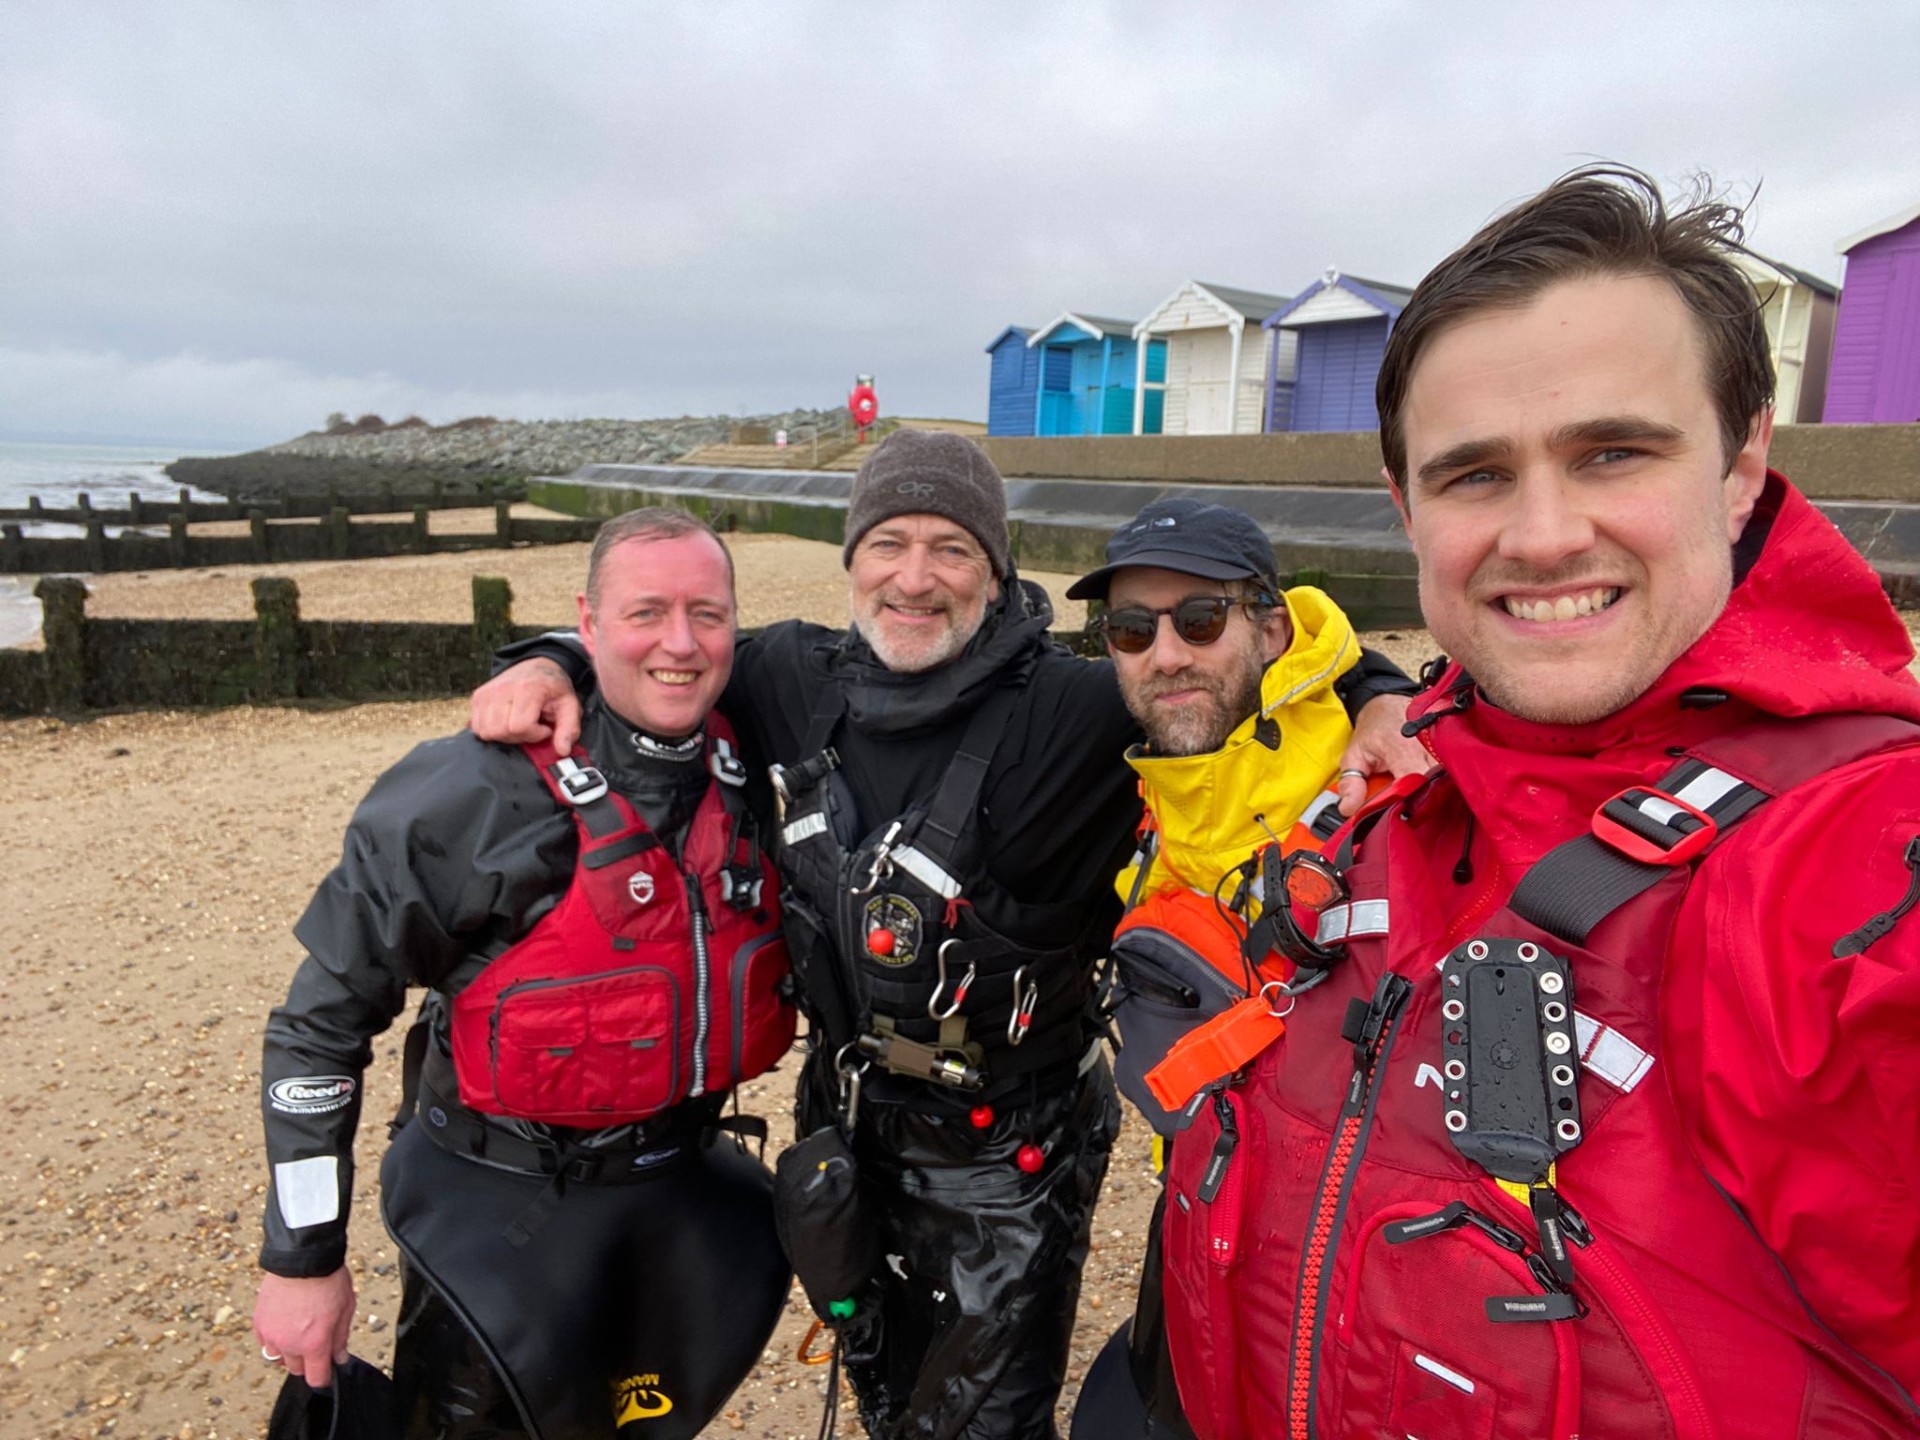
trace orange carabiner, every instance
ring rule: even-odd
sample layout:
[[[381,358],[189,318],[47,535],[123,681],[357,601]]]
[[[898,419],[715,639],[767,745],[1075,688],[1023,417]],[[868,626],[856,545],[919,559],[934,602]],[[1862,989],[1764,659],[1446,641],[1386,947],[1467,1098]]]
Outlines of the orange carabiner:
[[[816,1354],[811,1351],[816,1338],[825,1327],[821,1320],[815,1318],[801,1343],[797,1353],[798,1363],[807,1366],[816,1366],[830,1364],[832,1357],[832,1344],[822,1353]],[[836,1335],[831,1343],[838,1343]]]

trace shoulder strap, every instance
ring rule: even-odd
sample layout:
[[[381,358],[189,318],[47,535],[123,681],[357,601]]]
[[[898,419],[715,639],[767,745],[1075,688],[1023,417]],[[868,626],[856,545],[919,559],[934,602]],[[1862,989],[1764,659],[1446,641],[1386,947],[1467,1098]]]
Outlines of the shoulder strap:
[[[1723,839],[1727,829],[1768,800],[1811,778],[1920,737],[1920,724],[1885,715],[1836,715],[1793,720],[1768,717],[1697,746],[1655,785],[1629,787],[1596,810],[1591,830],[1549,851],[1520,879],[1508,907],[1532,924],[1573,943],[1582,943],[1599,923],[1680,865],[1690,864]]]
[[[895,849],[893,860],[911,869],[911,862],[902,860],[903,853],[916,850],[931,858],[949,879],[965,838],[974,828],[985,779],[992,759],[1007,728],[1022,687],[1007,685],[996,690],[974,713],[922,821],[908,845]]]

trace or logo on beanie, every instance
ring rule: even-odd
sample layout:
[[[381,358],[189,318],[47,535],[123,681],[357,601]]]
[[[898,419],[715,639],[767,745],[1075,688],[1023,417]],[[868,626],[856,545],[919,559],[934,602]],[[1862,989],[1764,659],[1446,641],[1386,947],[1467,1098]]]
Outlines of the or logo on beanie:
[[[901,483],[896,487],[896,493],[914,499],[929,499],[936,493],[936,487],[929,483],[909,480]]]

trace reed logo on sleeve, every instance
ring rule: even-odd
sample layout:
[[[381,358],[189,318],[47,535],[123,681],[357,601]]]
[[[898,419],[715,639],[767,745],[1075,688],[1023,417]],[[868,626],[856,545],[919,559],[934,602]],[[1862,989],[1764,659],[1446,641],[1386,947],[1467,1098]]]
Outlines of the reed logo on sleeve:
[[[329,1113],[344,1108],[351,1101],[356,1087],[353,1078],[341,1075],[286,1078],[272,1083],[268,1088],[269,1102],[273,1109],[282,1113],[298,1115],[311,1115]]]

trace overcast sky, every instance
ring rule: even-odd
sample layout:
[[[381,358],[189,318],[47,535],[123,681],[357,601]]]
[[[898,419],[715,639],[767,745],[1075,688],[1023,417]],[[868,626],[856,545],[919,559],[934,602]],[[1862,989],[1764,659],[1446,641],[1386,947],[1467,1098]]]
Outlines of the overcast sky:
[[[1587,158],[1617,158],[1675,183],[1702,169],[1741,195],[1763,184],[1752,218],[1757,249],[1838,281],[1837,240],[1920,201],[1920,3],[1610,3],[1085,4],[529,3],[6,3],[0,10],[0,435],[265,443],[318,425],[329,411],[556,418],[762,411],[842,401],[856,371],[874,371],[884,413],[985,418],[988,342],[1008,323],[1040,324],[1068,308],[1137,319],[1191,278],[1292,295],[1327,268],[1409,284],[1489,216]]]

